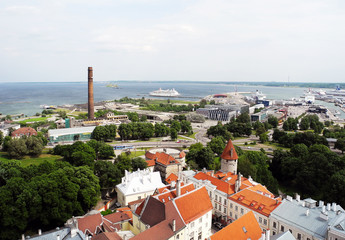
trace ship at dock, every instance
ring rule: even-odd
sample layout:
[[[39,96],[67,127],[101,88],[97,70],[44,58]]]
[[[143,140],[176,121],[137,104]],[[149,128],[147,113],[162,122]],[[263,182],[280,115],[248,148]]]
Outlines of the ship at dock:
[[[180,95],[174,88],[172,89],[167,89],[165,90],[160,88],[157,90],[153,91],[149,93],[150,96],[165,97],[176,97]]]

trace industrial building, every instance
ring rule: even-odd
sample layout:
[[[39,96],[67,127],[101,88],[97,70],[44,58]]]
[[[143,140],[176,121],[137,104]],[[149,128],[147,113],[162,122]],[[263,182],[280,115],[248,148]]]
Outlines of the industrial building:
[[[91,136],[91,134],[96,126],[91,126],[89,127],[68,128],[60,129],[52,129],[48,130],[48,138],[51,143],[71,142],[79,140],[82,141],[86,140],[90,140]]]

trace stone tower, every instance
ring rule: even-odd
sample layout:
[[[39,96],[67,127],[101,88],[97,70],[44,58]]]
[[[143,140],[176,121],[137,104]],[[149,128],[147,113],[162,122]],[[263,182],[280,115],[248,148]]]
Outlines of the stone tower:
[[[227,144],[221,156],[221,171],[226,172],[233,172],[231,173],[237,174],[237,168],[238,156],[234,147],[232,143],[231,139],[230,139]]]

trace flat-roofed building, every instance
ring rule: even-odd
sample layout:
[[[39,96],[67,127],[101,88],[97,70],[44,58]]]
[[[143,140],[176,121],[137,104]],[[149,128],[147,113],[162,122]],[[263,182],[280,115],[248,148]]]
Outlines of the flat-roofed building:
[[[48,138],[51,143],[70,142],[72,142],[78,140],[82,141],[84,140],[88,140],[91,138],[91,134],[96,126],[91,126],[89,127],[68,128],[58,129],[52,129],[48,130]]]

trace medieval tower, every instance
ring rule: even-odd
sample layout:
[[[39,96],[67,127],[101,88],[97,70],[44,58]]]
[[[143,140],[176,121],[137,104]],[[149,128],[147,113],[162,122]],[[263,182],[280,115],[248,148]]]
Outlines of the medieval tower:
[[[233,172],[231,173],[237,174],[237,168],[238,156],[234,147],[232,143],[231,139],[230,139],[227,144],[221,156],[221,171],[226,172]]]
[[[93,71],[92,67],[88,67],[88,118],[89,120],[94,119],[94,104],[93,87]]]

